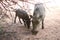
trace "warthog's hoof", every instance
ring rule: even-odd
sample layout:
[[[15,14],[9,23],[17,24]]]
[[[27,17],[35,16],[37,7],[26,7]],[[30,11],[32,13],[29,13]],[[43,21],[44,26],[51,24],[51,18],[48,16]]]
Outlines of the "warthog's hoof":
[[[30,29],[30,27],[26,27],[29,29]]]
[[[17,21],[14,21],[14,25],[16,22]]]
[[[32,35],[35,35],[39,32],[37,31],[31,31],[32,33]]]
[[[44,29],[44,27],[41,28]]]
[[[21,24],[22,24],[22,23],[21,22]]]

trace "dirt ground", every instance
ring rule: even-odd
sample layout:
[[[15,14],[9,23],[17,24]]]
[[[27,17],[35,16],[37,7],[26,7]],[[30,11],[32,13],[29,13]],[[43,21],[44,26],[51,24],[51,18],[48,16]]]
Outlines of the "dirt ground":
[[[39,31],[37,35],[32,35],[31,30],[28,30],[26,27],[25,28],[23,24],[20,24],[19,22],[15,24],[13,24],[11,25],[11,24],[5,24],[4,22],[1,23],[2,26],[4,26],[4,30],[8,32],[11,32],[11,35],[13,35],[13,36],[7,37],[7,40],[11,39],[10,40],[60,40],[60,9],[59,8],[53,8],[53,9],[51,9],[52,10],[46,13],[45,21],[44,21],[44,29],[41,29],[40,27]],[[12,32],[16,32],[16,33],[14,33],[14,36]],[[15,37],[14,37],[15,36]],[[6,37],[5,37],[6,38]],[[5,40],[5,39],[4,40]]]

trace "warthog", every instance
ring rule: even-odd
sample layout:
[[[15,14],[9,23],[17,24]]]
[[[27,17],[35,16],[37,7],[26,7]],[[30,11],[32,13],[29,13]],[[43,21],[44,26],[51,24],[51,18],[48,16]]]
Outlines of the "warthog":
[[[26,11],[25,11],[21,9],[16,9],[15,14],[16,12],[15,17],[14,23],[16,23],[16,17],[18,17],[21,24],[22,24],[20,20],[21,18],[23,20],[24,24],[24,25],[28,27],[29,30],[30,26],[30,19]]]
[[[29,16],[32,17],[32,25],[33,25],[33,29],[32,29],[32,32],[36,32],[37,33],[38,31],[35,30],[39,24],[40,25],[40,23],[42,24],[42,29],[44,29],[44,17],[45,17],[45,7],[43,6],[43,3],[37,3],[37,4],[36,3],[34,8],[33,16]],[[42,22],[42,23],[41,23]]]

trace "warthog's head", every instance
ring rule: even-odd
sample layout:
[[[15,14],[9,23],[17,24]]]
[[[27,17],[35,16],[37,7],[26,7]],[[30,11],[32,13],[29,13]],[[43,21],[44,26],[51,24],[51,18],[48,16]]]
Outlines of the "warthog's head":
[[[34,30],[36,29],[38,24],[39,24],[39,22],[38,18],[37,18],[34,16],[30,15],[31,19],[32,18],[31,22],[32,20],[32,27],[33,25],[32,34],[37,34],[38,31]]]

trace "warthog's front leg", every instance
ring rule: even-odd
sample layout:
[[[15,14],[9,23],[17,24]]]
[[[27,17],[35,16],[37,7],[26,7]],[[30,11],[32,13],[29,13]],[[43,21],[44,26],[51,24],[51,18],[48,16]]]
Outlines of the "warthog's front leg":
[[[16,19],[17,15],[15,15],[14,23],[16,23]]]
[[[42,19],[42,29],[44,29],[44,19]]]
[[[20,21],[20,16],[19,18],[19,21],[22,25],[21,19]]]

